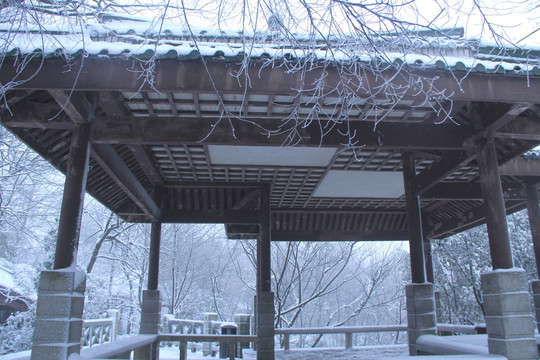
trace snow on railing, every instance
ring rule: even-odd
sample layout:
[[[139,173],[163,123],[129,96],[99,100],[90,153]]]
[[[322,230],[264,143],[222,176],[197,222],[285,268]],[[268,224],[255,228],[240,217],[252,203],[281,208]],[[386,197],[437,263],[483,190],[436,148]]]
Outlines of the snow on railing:
[[[161,333],[181,335],[210,335],[221,334],[221,330],[220,328],[223,322],[217,320],[217,314],[213,313],[204,313],[204,320],[198,320],[178,319],[171,315],[165,315],[163,318]],[[215,355],[216,351],[216,344],[210,343],[202,344],[203,355]],[[195,342],[191,342],[187,345],[193,352],[197,350],[201,347],[201,344]],[[166,345],[170,346],[172,344],[168,341]]]
[[[275,335],[283,335],[283,346],[284,350],[290,350],[290,335],[314,334],[318,334],[322,335],[327,334],[345,334],[345,348],[352,348],[353,340],[353,334],[356,333],[381,332],[394,332],[407,331],[407,325],[397,324],[399,325],[385,325],[365,326],[343,327],[323,327],[301,328],[297,328],[275,329]]]
[[[407,332],[407,325],[403,324],[398,324],[396,325],[383,325],[365,326],[343,327],[323,327],[301,328],[281,328],[275,329],[275,335],[283,335],[283,340],[282,345],[285,351],[290,349],[290,335],[319,334],[317,335],[332,334],[344,334],[345,338],[345,348],[351,348],[353,343],[353,334],[358,333],[385,332]],[[465,334],[485,334],[485,324],[471,325],[441,324],[437,324],[437,330],[440,335]]]
[[[95,345],[101,345],[115,341],[118,331],[118,310],[107,310],[107,318],[101,319],[89,319],[83,321],[83,325],[81,343],[82,347],[91,347]]]

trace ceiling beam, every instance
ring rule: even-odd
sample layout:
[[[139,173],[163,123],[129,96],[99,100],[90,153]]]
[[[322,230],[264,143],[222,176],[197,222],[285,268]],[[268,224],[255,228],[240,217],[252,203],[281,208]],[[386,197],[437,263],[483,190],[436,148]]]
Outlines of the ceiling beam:
[[[526,116],[522,116],[517,118],[503,127],[493,134],[495,137],[504,139],[527,140],[540,142],[540,119],[539,115],[540,111],[539,106],[535,106],[525,113]]]
[[[262,119],[255,122],[227,121],[201,118],[123,117],[100,117],[94,119],[92,129],[93,142],[114,144],[119,143],[144,145],[157,144],[220,144],[243,145],[272,145],[279,146],[289,143],[288,132],[282,129],[280,134],[272,135],[261,129],[276,130],[280,123],[274,120]],[[297,145],[312,146],[341,146],[349,140],[343,134],[347,132],[356,134],[352,140],[358,145],[375,146],[385,148],[454,150],[465,149],[464,142],[472,136],[474,130],[469,126],[459,126],[453,123],[437,124],[416,123],[408,124],[381,121],[376,127],[373,122],[362,121],[345,123],[328,123],[334,130],[321,137],[321,127],[327,126],[324,122],[320,124],[313,122],[310,126],[294,128],[291,124],[291,130],[299,140]],[[234,129],[229,125],[233,123]]]
[[[511,160],[507,162],[499,167],[499,171],[501,175],[515,176],[526,177],[540,177],[540,159],[527,159],[522,157],[518,157]]]
[[[164,180],[160,173],[155,166],[156,162],[148,151],[142,145],[128,145],[129,148],[141,166],[145,174],[153,185],[159,184],[163,184]],[[115,117],[122,116],[130,116],[130,111],[126,107],[121,93],[116,91],[105,91],[99,93],[99,104],[106,115]]]
[[[343,231],[272,231],[271,236],[272,241],[408,241],[409,236],[407,231]]]
[[[346,83],[350,89],[357,89],[357,95],[368,95],[369,89],[365,90],[365,84],[370,84],[373,89],[392,83],[395,89],[409,89],[399,96],[413,99],[428,98],[417,89],[422,89],[437,96],[444,94],[456,101],[524,102],[537,103],[540,90],[540,79],[536,76],[505,75],[449,71],[432,69],[410,69],[407,74],[403,68],[399,74],[396,69],[391,67],[381,72],[373,73],[360,67],[361,74],[345,75],[337,67],[325,66],[306,72],[291,72],[285,67],[263,67],[264,62],[252,60],[252,66],[244,68],[239,64],[209,61],[204,64],[199,61],[156,60],[152,83],[141,77],[137,62],[125,59],[102,59],[90,57],[84,59],[84,66],[81,65],[81,59],[72,59],[70,63],[71,71],[67,71],[65,59],[38,59],[28,62],[22,71],[5,60],[0,70],[0,83],[7,83],[15,79],[25,79],[16,87],[20,89],[107,90],[127,91],[156,90],[164,92],[187,91],[211,92],[224,91],[244,93],[243,83],[230,74],[240,73],[249,75],[250,81],[250,91],[254,93],[298,93],[298,88],[304,84],[310,89],[314,83],[324,80],[325,90],[334,91],[339,83]],[[419,82],[411,86],[410,76],[418,75]]]
[[[485,223],[485,209],[483,204],[465,212],[458,217],[454,217],[443,222],[434,225],[428,232],[428,238],[444,238],[461,232],[482,224]],[[525,208],[527,204],[523,201],[515,200],[517,201],[510,200],[505,202],[506,210],[506,214],[508,215]]]
[[[99,99],[99,104],[106,115],[111,116],[126,116],[130,115],[130,111],[126,107],[124,104],[124,100],[120,92],[112,91],[104,91],[100,92]]]
[[[157,221],[160,217],[160,209],[154,200],[124,162],[112,146],[100,144],[92,144],[92,156],[94,159],[123,191],[131,198],[152,221]]]
[[[447,176],[451,174],[474,159],[475,155],[465,151],[460,151],[458,152],[448,152],[442,155],[440,160],[431,164],[430,166],[419,173],[412,179],[410,185],[413,192],[414,196],[419,196],[440,182],[444,180]]]
[[[477,122],[482,128],[476,136],[484,136],[496,131],[515,119],[532,106],[534,104],[530,103],[504,104],[504,103],[495,104],[473,103],[471,107],[470,115],[473,122]]]
[[[246,193],[233,207],[233,209],[239,210],[245,208],[248,204],[253,203],[257,200],[259,199],[259,195],[260,193],[259,189],[253,189]]]
[[[74,123],[79,124],[85,124],[92,121],[93,117],[95,114],[95,106],[87,97],[84,93],[78,92],[66,92],[62,90],[50,89],[48,92],[58,104],[63,112],[65,112]]]
[[[162,210],[161,216],[159,221],[165,223],[206,223],[219,224],[223,223],[246,224],[259,224],[259,212],[256,210],[233,210],[211,209],[209,210]]]
[[[532,104],[483,104],[475,103],[471,105],[471,120],[482,128],[468,140],[470,146],[474,147],[474,139],[480,136],[484,136],[506,125],[532,106]],[[419,196],[443,180],[458,169],[466,165],[475,158],[475,152],[449,152],[444,154],[439,161],[434,163],[415,176],[411,182],[411,188],[415,196]]]
[[[161,174],[157,169],[155,164],[157,163],[151,154],[146,150],[144,146],[140,145],[128,145],[128,147],[133,154],[136,159],[139,163],[142,169],[147,177],[153,185],[159,184],[163,185],[164,180]]]
[[[24,99],[4,110],[0,114],[0,120],[5,127],[12,128],[33,128],[44,129],[71,130],[73,127],[73,123],[60,109],[56,102],[40,103],[34,102]]]
[[[422,199],[449,200],[483,200],[480,183],[476,182],[467,182],[445,183],[444,182],[436,185],[422,194]],[[503,193],[505,199],[522,200],[526,200],[526,195],[524,192],[524,188],[518,186],[504,185],[503,183]]]

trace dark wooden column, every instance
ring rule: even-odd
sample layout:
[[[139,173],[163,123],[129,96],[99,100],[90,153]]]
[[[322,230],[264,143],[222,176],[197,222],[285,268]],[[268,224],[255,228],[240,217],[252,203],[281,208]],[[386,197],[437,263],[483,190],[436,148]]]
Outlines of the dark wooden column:
[[[419,197],[413,195],[414,193],[411,187],[411,181],[416,174],[414,155],[412,152],[406,152],[402,154],[402,163],[407,211],[411,267],[412,283],[423,283],[426,281],[423,236]]]
[[[158,286],[159,268],[160,249],[161,229],[161,222],[151,223],[151,236],[149,258],[148,283],[148,290],[157,290]]]
[[[511,249],[508,232],[505,207],[498,166],[496,150],[494,144],[494,140],[492,136],[481,139],[478,143],[477,156],[482,192],[488,233],[492,265],[494,269],[509,269],[513,267],[513,262]]]
[[[537,276],[540,276],[540,215],[539,198],[536,185],[529,185],[527,188],[527,206],[530,226],[535,256],[536,262],[537,272]]]
[[[54,269],[61,269],[66,268],[75,263],[78,246],[85,190],[86,186],[88,171],[90,148],[89,138],[90,130],[90,125],[86,124],[76,124],[73,128],[70,151],[70,155],[68,161],[60,216],[54,264]]]
[[[426,281],[430,283],[434,284],[434,274],[433,261],[432,254],[431,239],[424,239],[424,245],[425,263]]]
[[[269,185],[263,185],[260,190],[260,227],[259,236],[257,242],[257,292],[271,292],[271,220],[270,197],[270,189]]]

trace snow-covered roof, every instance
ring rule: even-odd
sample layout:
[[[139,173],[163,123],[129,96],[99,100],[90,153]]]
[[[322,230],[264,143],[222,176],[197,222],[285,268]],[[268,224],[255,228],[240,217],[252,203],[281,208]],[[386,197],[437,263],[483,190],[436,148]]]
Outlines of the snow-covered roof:
[[[76,58],[82,56],[135,58],[146,60],[156,57],[160,59],[193,60],[202,56],[220,61],[237,62],[246,57],[268,61],[298,61],[363,62],[382,67],[407,65],[415,68],[520,75],[540,75],[540,49],[503,49],[492,44],[485,44],[473,39],[464,39],[462,29],[451,29],[438,34],[428,33],[382,35],[373,41],[355,37],[326,38],[295,34],[287,36],[269,32],[262,33],[242,32],[219,29],[201,29],[166,23],[158,23],[141,19],[125,19],[120,16],[107,14],[101,17],[101,22],[89,23],[77,27],[44,25],[36,26],[19,26],[15,32],[12,24],[0,24],[0,45],[5,53],[15,56],[35,56]]]

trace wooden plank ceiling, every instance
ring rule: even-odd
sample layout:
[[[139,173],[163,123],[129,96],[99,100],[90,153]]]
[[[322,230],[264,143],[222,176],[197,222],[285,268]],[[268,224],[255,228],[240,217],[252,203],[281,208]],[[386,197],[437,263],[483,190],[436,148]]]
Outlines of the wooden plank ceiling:
[[[520,155],[540,144],[539,108],[528,89],[540,88],[540,80],[508,77],[503,75],[471,76],[461,85],[468,92],[456,92],[455,101],[442,104],[452,116],[453,122],[433,110],[438,104],[408,94],[394,102],[385,97],[364,97],[360,93],[354,105],[344,110],[342,99],[336,95],[316,97],[294,91],[295,74],[288,78],[281,69],[266,73],[247,90],[225,81],[213,85],[217,93],[198,74],[201,64],[184,62],[173,71],[170,64],[161,64],[169,73],[157,72],[153,90],[135,79],[132,72],[112,73],[121,69],[116,61],[102,62],[100,72],[90,59],[72,90],[71,74],[63,75],[52,59],[42,66],[47,69],[7,95],[8,111],[4,106],[1,123],[62,171],[66,170],[72,125],[84,118],[85,109],[95,104],[95,115],[92,119],[92,151],[87,189],[94,197],[128,221],[225,223],[229,238],[254,238],[258,230],[258,186],[263,182],[271,185],[273,240],[407,240],[405,197],[394,179],[401,179],[401,152],[414,150],[418,173],[412,186],[420,197],[426,236],[433,238],[444,237],[484,222],[483,207],[474,150],[475,140],[494,133],[501,167],[507,210],[513,212],[525,207],[525,184],[540,182],[539,160],[524,161]],[[325,184],[325,179],[340,179],[351,174],[371,174],[375,179],[357,190],[352,186]],[[379,180],[373,173],[388,175],[385,185],[397,195],[381,196],[374,187]],[[312,163],[297,147],[324,154]],[[285,151],[284,163],[272,163],[273,150]],[[346,147],[347,132],[355,134],[355,150]],[[494,84],[509,89],[507,96],[491,88]],[[0,69],[0,81],[10,77],[10,69]],[[440,73],[441,84],[451,84],[450,75]],[[213,65],[217,69],[231,74],[230,65]],[[319,121],[307,122],[316,106]],[[346,110],[348,121],[333,123]],[[516,103],[516,92],[523,94],[523,102]],[[238,114],[237,118],[223,117],[223,113]],[[169,77],[182,84],[174,88]],[[265,87],[265,76],[274,79]],[[225,155],[232,149],[236,155]]]

